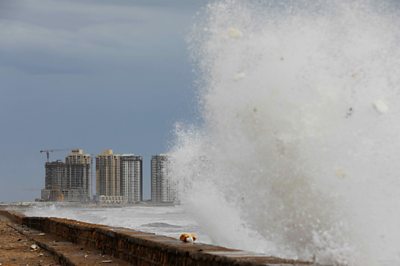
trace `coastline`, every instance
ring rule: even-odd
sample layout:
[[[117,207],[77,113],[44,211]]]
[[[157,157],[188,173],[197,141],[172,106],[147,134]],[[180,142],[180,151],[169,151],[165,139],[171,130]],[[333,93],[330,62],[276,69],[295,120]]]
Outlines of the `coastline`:
[[[37,236],[37,232],[41,232],[47,236],[60,238],[64,241],[68,241],[74,245],[79,245],[86,249],[98,250],[104,255],[113,256],[115,261],[119,259],[135,265],[218,265],[280,265],[284,264],[289,265],[311,265],[310,262],[291,260],[267,256],[260,254],[245,251],[200,243],[190,244],[184,243],[176,239],[170,237],[128,229],[81,222],[79,221],[59,218],[37,217],[28,217],[18,212],[7,210],[0,208],[0,215],[11,220],[16,227],[26,228],[27,232],[40,246],[40,240]],[[50,251],[55,247],[48,246]],[[29,233],[32,229],[35,233]],[[70,265],[80,265],[78,264],[67,264]]]

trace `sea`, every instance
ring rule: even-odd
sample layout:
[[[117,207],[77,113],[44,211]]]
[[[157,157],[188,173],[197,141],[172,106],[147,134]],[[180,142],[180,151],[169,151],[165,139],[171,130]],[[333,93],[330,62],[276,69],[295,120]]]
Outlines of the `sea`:
[[[122,207],[96,207],[95,205],[86,207],[75,205],[59,203],[50,204],[48,203],[36,203],[24,208],[19,208],[26,216],[45,217],[54,217],[70,219],[91,223],[106,225],[114,227],[121,227],[177,238],[183,233],[195,233],[198,237],[198,242],[202,243],[213,244],[212,239],[203,231],[199,225],[191,216],[187,214],[182,206],[154,206],[150,205]]]

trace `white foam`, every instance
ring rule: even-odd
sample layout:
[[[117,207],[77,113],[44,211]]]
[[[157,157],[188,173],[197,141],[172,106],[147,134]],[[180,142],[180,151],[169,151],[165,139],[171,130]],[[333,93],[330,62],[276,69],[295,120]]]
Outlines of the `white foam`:
[[[339,265],[382,265],[384,260],[399,265],[400,213],[400,166],[398,162],[400,150],[400,52],[398,48],[400,32],[398,10],[388,2],[376,1],[245,1],[226,0],[209,4],[204,17],[194,29],[191,44],[199,75],[200,110],[204,123],[200,126],[179,127],[175,145],[171,152],[173,165],[171,171],[178,180],[184,205],[217,243],[279,256],[309,259],[315,257],[319,263]],[[232,25],[241,32],[233,31],[235,38],[225,38]],[[239,73],[246,73],[244,78],[237,78]]]

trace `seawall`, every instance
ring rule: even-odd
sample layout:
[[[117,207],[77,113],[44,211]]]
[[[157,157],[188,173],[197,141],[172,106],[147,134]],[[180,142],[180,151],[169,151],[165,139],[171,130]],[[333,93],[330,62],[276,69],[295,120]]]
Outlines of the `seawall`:
[[[120,228],[88,223],[72,220],[59,218],[39,217],[29,217],[17,212],[6,210],[0,210],[0,215],[6,217],[15,223],[24,226],[49,234],[59,237],[73,243],[98,250],[103,254],[106,254],[130,263],[132,265],[148,266],[149,265],[175,265],[184,266],[188,265],[205,266],[216,266],[235,265],[239,266],[268,265],[311,265],[310,262],[299,261],[266,256],[265,255],[217,246],[198,243],[193,244],[189,243],[185,243],[173,238],[124,228]]]

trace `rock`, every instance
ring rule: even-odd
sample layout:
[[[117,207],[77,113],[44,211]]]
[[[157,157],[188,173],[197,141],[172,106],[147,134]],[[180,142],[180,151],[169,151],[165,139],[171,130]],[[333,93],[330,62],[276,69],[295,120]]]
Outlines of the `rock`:
[[[30,246],[31,250],[31,251],[35,251],[39,249],[39,247],[35,244],[33,244]]]

